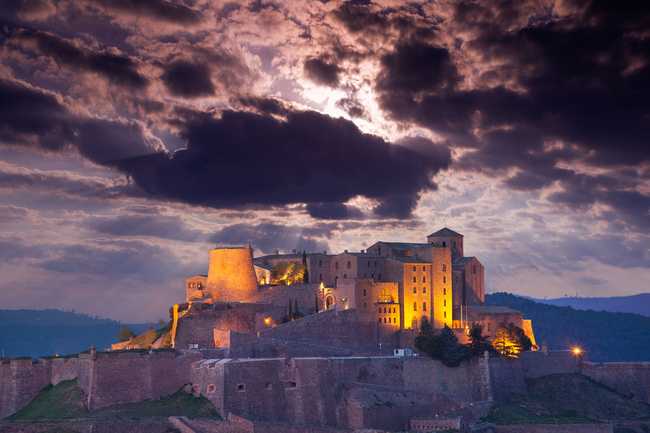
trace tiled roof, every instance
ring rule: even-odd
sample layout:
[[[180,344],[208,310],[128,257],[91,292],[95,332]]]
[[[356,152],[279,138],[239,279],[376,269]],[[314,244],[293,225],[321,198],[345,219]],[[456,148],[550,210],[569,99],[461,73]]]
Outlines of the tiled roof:
[[[476,257],[460,257],[453,261],[452,265],[452,269],[455,270],[462,270]]]
[[[520,312],[512,309],[508,307],[502,306],[467,306],[466,308],[479,314],[523,314]]]
[[[441,229],[436,232],[429,235],[428,237],[442,237],[455,236],[459,236],[463,237],[464,236],[456,232],[445,227],[445,228]]]

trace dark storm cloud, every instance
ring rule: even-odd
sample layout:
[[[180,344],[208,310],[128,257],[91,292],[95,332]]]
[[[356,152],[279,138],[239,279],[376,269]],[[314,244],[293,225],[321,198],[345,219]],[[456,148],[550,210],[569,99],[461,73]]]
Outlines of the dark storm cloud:
[[[329,63],[322,59],[318,58],[305,60],[304,67],[306,75],[313,81],[318,84],[326,85],[332,87],[336,87],[339,82],[339,77],[338,75],[341,71],[340,67],[335,64]]]
[[[46,249],[41,245],[32,245],[26,241],[23,237],[15,236],[7,236],[5,237],[0,237],[0,263],[11,263],[19,265],[24,264],[26,260],[46,258]]]
[[[359,101],[354,98],[342,98],[336,102],[336,106],[342,109],[348,113],[351,117],[356,118],[367,118],[366,112],[363,106]]]
[[[257,225],[241,224],[234,224],[223,228],[211,237],[210,241],[220,245],[242,246],[250,242],[252,247],[259,249],[265,254],[270,254],[277,250],[290,253],[293,249],[314,252],[328,250],[328,244],[318,238],[331,233],[332,226],[328,225],[309,229],[296,226],[286,226],[270,223],[262,223]]]
[[[0,79],[0,98],[3,102],[0,106],[0,140],[8,144],[14,144],[40,147],[47,150],[60,150],[68,146],[75,146],[83,156],[96,163],[110,165],[117,161],[157,152],[162,149],[161,143],[153,137],[148,135],[141,123],[133,121],[86,118],[74,115],[52,94],[12,81]]]
[[[163,0],[101,0],[96,4],[105,9],[120,12],[124,12],[133,15],[172,23],[185,25],[196,24],[203,20],[202,14],[180,3],[174,3]]]
[[[170,158],[163,154],[122,162],[119,166],[150,194],[176,199],[189,203],[220,207],[254,204],[275,205],[293,203],[342,203],[358,195],[376,199],[381,202],[376,211],[383,216],[404,218],[409,216],[418,199],[420,191],[436,188],[430,177],[451,162],[448,150],[435,157],[419,154],[403,146],[392,145],[377,137],[361,133],[353,123],[314,112],[288,112],[285,121],[250,113],[225,111],[220,119],[206,118],[191,122],[184,133],[188,143],[187,149],[179,150]]]
[[[210,68],[205,63],[194,63],[181,60],[173,62],[167,66],[166,70],[162,77],[163,81],[169,90],[174,95],[190,98],[213,95],[215,91],[211,78]]]
[[[80,70],[97,73],[107,78],[110,83],[127,87],[131,89],[142,89],[148,85],[149,80],[138,72],[138,64],[131,58],[105,52],[100,53],[79,47],[73,43],[58,36],[49,33],[37,31],[36,32],[22,29],[16,32],[15,36],[16,40],[31,41],[36,43],[40,50],[46,54],[50,54],[61,63],[75,70]]]
[[[194,242],[204,240],[208,234],[198,230],[187,229],[187,223],[177,216],[142,214],[135,214],[133,215],[121,215],[110,217],[97,217],[89,219],[86,224],[90,228],[102,234],[117,236],[149,236],[167,239],[189,242]]]
[[[363,217],[363,213],[358,208],[340,203],[309,203],[307,206],[307,210],[310,216],[319,219],[329,219],[333,220],[348,219],[357,219]]]

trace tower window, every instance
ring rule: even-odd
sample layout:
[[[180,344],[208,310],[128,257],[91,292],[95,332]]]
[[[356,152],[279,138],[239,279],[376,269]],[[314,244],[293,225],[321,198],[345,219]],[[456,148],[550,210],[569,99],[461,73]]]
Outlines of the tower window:
[[[476,268],[477,268],[475,264],[473,266],[473,274],[476,274]]]
[[[417,311],[417,302],[414,302],[413,305],[413,310],[416,311]]]
[[[426,311],[426,302],[423,302],[423,308],[422,306],[423,311]]]
[[[413,280],[414,283],[418,281],[417,280],[415,276],[414,275]]]
[[[380,317],[378,320],[378,323],[382,323],[382,319]]]
[[[416,266],[413,266],[413,270],[415,273],[416,269]]]
[[[447,307],[446,306],[446,300],[443,300],[443,306]]]
[[[442,243],[443,248],[444,247],[446,247],[446,243],[444,240]]]
[[[422,269],[423,272],[426,271],[426,267],[424,265]]]
[[[426,287],[423,287],[422,292],[422,293],[426,294]]]
[[[335,262],[335,269],[339,269],[339,265],[338,262]]]
[[[443,283],[446,283],[446,276],[443,276]]]
[[[367,296],[367,290],[365,289],[363,289],[363,296]]]
[[[426,283],[426,277],[423,277],[423,281],[421,282]]]
[[[387,323],[387,319],[385,317],[384,319],[384,323]]]
[[[415,287],[413,287],[413,293],[416,294],[417,292],[417,288]]]
[[[446,288],[443,288],[443,296],[446,295]]]
[[[442,271],[445,272],[446,272],[446,266],[444,263],[442,266]]]
[[[351,263],[349,260],[347,263],[347,268],[350,269],[351,267]]]

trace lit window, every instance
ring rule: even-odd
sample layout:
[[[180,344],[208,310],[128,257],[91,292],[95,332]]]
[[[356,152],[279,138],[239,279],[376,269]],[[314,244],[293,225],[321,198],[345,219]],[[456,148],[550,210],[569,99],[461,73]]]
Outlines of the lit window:
[[[390,292],[386,289],[384,289],[381,294],[378,300],[378,303],[393,303],[394,301],[392,296]]]

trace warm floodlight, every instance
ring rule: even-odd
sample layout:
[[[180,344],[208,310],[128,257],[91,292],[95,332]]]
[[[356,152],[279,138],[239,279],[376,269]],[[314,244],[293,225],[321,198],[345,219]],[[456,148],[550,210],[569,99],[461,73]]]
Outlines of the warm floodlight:
[[[579,355],[581,353],[581,349],[579,347],[575,347],[573,350],[573,353],[577,355]]]

